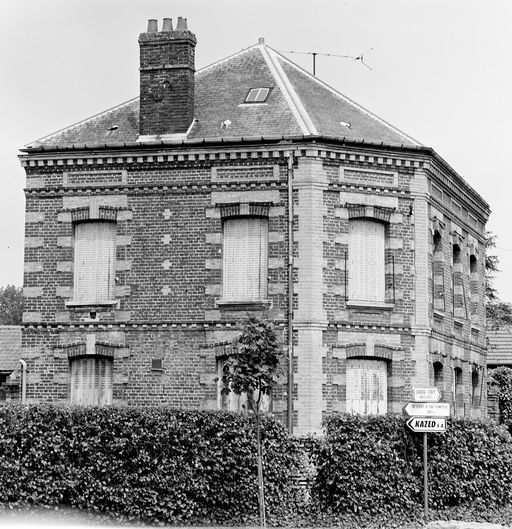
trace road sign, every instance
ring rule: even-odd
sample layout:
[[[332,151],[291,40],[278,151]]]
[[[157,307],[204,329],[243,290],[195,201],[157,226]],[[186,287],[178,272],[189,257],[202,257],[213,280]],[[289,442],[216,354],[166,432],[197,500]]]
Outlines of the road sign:
[[[413,400],[421,402],[438,402],[441,398],[441,393],[437,387],[429,387],[425,388],[413,388]]]
[[[429,402],[409,402],[403,407],[403,411],[409,416],[430,417],[450,417],[450,404],[446,403],[436,402],[437,403]]]
[[[446,418],[420,417],[411,417],[406,423],[409,428],[414,432],[442,432],[446,431]]]

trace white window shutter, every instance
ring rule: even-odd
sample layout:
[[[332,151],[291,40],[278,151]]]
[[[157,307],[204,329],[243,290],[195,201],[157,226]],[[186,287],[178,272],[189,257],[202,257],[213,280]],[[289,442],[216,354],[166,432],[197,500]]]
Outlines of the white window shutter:
[[[385,233],[384,224],[365,219],[354,219],[349,222],[349,281],[348,290],[349,300],[364,301],[385,301]]]
[[[348,359],[346,369],[346,408],[348,413],[367,414],[383,414],[387,413],[387,366],[386,361],[381,360],[359,359]]]
[[[257,217],[243,217],[224,220],[223,289],[223,298],[228,301],[254,301],[266,299],[267,291],[268,243],[268,219]]]
[[[112,222],[86,222],[76,224],[75,229],[74,283],[74,294],[75,300],[89,303],[102,302],[114,299],[115,295],[115,278],[116,224]]]
[[[71,365],[71,389],[70,400],[72,404],[83,405],[107,405],[112,403],[113,369],[113,364],[111,360],[107,358],[89,357],[80,357],[72,360]]]

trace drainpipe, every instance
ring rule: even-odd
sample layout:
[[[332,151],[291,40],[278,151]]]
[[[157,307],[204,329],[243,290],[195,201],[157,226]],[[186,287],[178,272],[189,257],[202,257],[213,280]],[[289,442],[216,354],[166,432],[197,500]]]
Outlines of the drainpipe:
[[[21,403],[24,404],[26,403],[26,389],[27,369],[27,365],[25,360],[21,359],[19,360],[22,366],[22,386]]]
[[[290,150],[288,156],[288,171],[287,175],[288,193],[288,398],[287,402],[288,430],[291,434],[293,431],[293,336],[293,244],[293,163],[294,159],[293,155],[293,151]]]

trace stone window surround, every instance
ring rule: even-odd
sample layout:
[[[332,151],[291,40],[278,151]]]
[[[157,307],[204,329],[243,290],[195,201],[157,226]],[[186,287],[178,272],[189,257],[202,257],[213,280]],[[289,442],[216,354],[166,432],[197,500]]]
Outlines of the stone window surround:
[[[93,221],[118,222],[118,214],[127,211],[131,211],[131,208],[102,205],[95,207],[91,204],[74,208],[61,209],[60,213],[66,213],[70,214],[71,219],[70,223],[73,227],[75,223]],[[118,299],[92,303],[78,302],[71,299],[66,301],[65,305],[67,309],[78,310],[88,310],[92,312],[97,312],[103,310],[109,310],[112,308],[119,308],[120,304]]]
[[[391,224],[392,218],[392,214],[396,212],[396,208],[376,205],[369,205],[358,203],[345,203],[344,206],[348,211],[348,219],[350,220],[363,218],[370,219],[383,223],[387,227]],[[352,300],[346,299],[346,305],[350,308],[368,308],[384,310],[392,310],[394,307],[394,303],[389,301],[377,302]],[[387,242],[389,237],[386,229],[385,236],[385,250],[387,250]],[[347,289],[347,284],[344,288]]]
[[[246,216],[251,217],[269,217],[269,210],[275,204],[272,202],[258,202],[230,202],[224,203],[218,202],[214,205],[220,210],[220,216],[222,220],[227,219]],[[217,300],[216,303],[219,308],[223,310],[238,311],[261,310],[270,307],[270,300],[242,301],[231,301]]]

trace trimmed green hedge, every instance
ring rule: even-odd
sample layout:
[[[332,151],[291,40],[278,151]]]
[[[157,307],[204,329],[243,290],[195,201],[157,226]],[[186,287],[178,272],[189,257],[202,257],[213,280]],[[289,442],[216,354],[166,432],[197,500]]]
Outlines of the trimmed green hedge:
[[[67,408],[47,406],[8,406],[0,408],[0,509],[34,506],[53,508],[66,506],[124,521],[138,521],[160,524],[256,524],[258,518],[255,431],[251,417],[233,413],[124,408]],[[276,525],[361,527],[374,524],[391,527],[406,519],[420,520],[423,495],[422,436],[408,431],[405,417],[333,415],[325,421],[326,437],[293,438],[270,417],[264,417],[262,434],[266,499],[269,523]],[[512,440],[505,428],[481,421],[450,419],[446,433],[428,435],[430,507],[440,513],[455,509],[459,512],[493,512],[503,506],[512,506]],[[312,484],[310,499],[294,486],[293,476],[298,472],[309,478]]]
[[[31,406],[26,409],[17,406],[0,408],[0,501],[11,508],[32,505],[65,505],[91,512],[100,512],[120,519],[179,524],[197,522],[236,523],[255,522],[257,518],[256,448],[253,421],[244,415],[218,412],[173,411],[165,409],[103,408],[62,408],[47,406]],[[263,420],[262,438],[269,520],[286,517],[298,501],[297,491],[291,485],[290,476],[295,472],[300,456],[297,444],[280,425],[270,419]]]
[[[325,422],[326,436],[320,447],[314,449],[318,470],[314,490],[320,504],[335,513],[353,512],[374,515],[402,515],[422,504],[423,492],[422,434],[414,434],[405,427],[405,417],[375,416],[370,417],[334,415]],[[512,503],[512,439],[505,428],[478,420],[460,419],[449,419],[446,433],[428,434],[428,457],[430,505],[435,509],[480,505],[487,507],[506,505]]]

